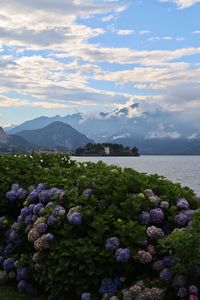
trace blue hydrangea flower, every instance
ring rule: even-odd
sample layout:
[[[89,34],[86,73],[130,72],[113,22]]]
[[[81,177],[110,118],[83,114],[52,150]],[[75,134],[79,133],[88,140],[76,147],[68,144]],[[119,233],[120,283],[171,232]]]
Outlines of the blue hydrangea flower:
[[[6,198],[10,201],[14,201],[18,200],[17,192],[14,190],[10,190],[12,191],[8,191],[6,194]]]
[[[127,262],[130,258],[130,250],[127,248],[120,248],[116,250],[116,252],[115,257],[117,262],[121,262],[123,263]]]
[[[47,188],[47,185],[45,183],[41,183],[37,185],[39,186],[36,187],[36,191],[39,193]]]
[[[105,294],[109,296],[109,298],[108,299],[116,294],[117,290],[117,287],[114,281],[110,278],[106,278],[102,280],[101,285],[99,292],[101,294]]]
[[[89,293],[83,293],[81,296],[81,300],[91,300],[91,294]]]
[[[9,243],[4,247],[3,254],[5,255],[9,254],[13,249],[13,244]]]
[[[52,215],[50,216],[49,217],[47,223],[48,225],[53,226],[56,222],[56,218]]]
[[[15,230],[12,230],[9,235],[9,241],[14,243],[18,238],[19,240],[19,236]]]
[[[24,220],[27,216],[28,216],[30,212],[28,207],[24,207],[23,209],[22,207],[20,214]]]
[[[148,225],[150,221],[150,216],[149,212],[145,211],[144,211],[140,214],[139,218],[142,223]]]
[[[29,274],[29,270],[26,268],[19,268],[17,271],[17,281],[25,280],[28,279]]]
[[[46,205],[51,197],[48,192],[48,190],[43,190],[38,194],[38,198],[41,203],[45,205]]]
[[[105,249],[108,250],[115,250],[119,248],[120,240],[116,237],[110,237],[112,238],[108,238],[105,243]]]
[[[80,225],[82,222],[83,217],[82,216],[80,213],[76,212],[75,213],[71,213],[73,214],[67,216],[68,222],[73,225]]]
[[[31,213],[30,215],[29,215],[25,218],[24,223],[27,225],[32,225],[33,224],[32,215]]]
[[[13,258],[10,258],[6,259],[3,263],[3,267],[5,271],[12,270],[14,267],[14,259]]]
[[[16,193],[17,193],[17,196],[19,200],[23,200],[26,199],[27,193],[27,191],[25,189],[21,188],[19,188]]]
[[[162,261],[165,268],[171,267],[173,263],[172,259],[170,257],[166,256],[167,257],[164,257]]]
[[[11,190],[17,191],[20,187],[19,184],[16,183],[11,185]]]
[[[54,235],[50,233],[49,233],[45,235],[45,241],[48,242],[53,240],[54,239]]]
[[[45,233],[47,229],[48,225],[44,223],[41,223],[37,225],[37,231],[41,234]]]
[[[40,203],[39,203],[35,205],[33,211],[34,214],[38,215],[40,212],[40,211],[43,207],[44,206]]]
[[[172,273],[170,269],[168,268],[164,268],[160,273],[160,279],[164,281],[168,281],[172,279]]]
[[[154,224],[159,224],[163,222],[164,218],[164,214],[162,209],[160,208],[154,208],[156,209],[151,209],[150,212],[150,218],[151,222],[156,223]]]
[[[28,196],[28,200],[32,202],[36,202],[38,199],[38,192],[34,189]]]

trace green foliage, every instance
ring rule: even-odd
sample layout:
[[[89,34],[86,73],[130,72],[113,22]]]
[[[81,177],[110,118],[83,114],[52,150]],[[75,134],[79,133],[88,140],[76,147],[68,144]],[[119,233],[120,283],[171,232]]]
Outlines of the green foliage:
[[[138,250],[147,250],[144,241],[148,239],[147,234],[147,226],[139,222],[139,216],[142,211],[149,211],[154,206],[143,193],[145,189],[151,188],[162,200],[169,203],[170,207],[165,213],[164,225],[170,226],[174,230],[174,218],[178,211],[176,204],[177,198],[187,198],[191,207],[196,210],[200,204],[194,200],[194,192],[188,188],[182,188],[179,184],[175,184],[157,175],[150,176],[143,173],[139,173],[129,168],[124,169],[114,166],[108,166],[101,162],[96,164],[86,163],[79,164],[62,155],[44,154],[33,154],[32,156],[12,155],[6,155],[0,156],[0,216],[6,216],[8,222],[0,233],[1,244],[5,243],[4,236],[5,232],[18,216],[21,208],[30,204],[28,201],[9,202],[5,197],[5,193],[9,190],[13,183],[18,183],[26,189],[31,185],[36,185],[42,182],[46,183],[49,188],[54,187],[63,189],[65,193],[63,200],[55,196],[52,200],[54,206],[43,209],[45,223],[56,205],[62,205],[67,213],[72,207],[80,206],[79,211],[84,219],[81,225],[71,225],[67,220],[66,214],[58,218],[56,225],[47,228],[56,238],[51,242],[49,249],[38,253],[37,264],[33,258],[36,251],[32,243],[28,241],[24,233],[25,225],[21,225],[19,233],[23,241],[23,247],[14,249],[12,254],[15,259],[32,270],[31,278],[40,288],[45,291],[50,299],[69,299],[78,300],[83,292],[89,291],[92,295],[92,299],[100,299],[99,290],[102,278],[114,278],[116,274],[127,278],[127,284],[132,284],[140,279],[145,279],[151,288],[154,284],[168,291],[168,299],[175,297],[169,288],[168,283],[160,283],[159,276],[152,268],[152,264],[141,264],[138,259]],[[188,230],[175,230],[161,243],[156,240],[151,242],[156,249],[156,255],[153,259],[153,263],[167,254],[177,258],[177,262],[174,268],[174,274],[185,273],[191,274],[193,265],[199,266],[200,258],[200,218],[197,214]],[[120,264],[115,261],[115,252],[105,250],[105,240],[114,236],[120,239],[120,247],[130,249],[131,257],[128,263]],[[92,188],[92,194],[88,196],[84,195],[84,190]]]
[[[162,242],[162,246],[166,249],[171,252],[176,259],[176,263],[174,269],[177,273],[182,274],[187,274],[187,276],[191,278],[189,279],[194,282],[195,276],[196,276],[194,270],[200,268],[200,213],[196,212],[191,223],[187,228],[183,229],[176,229]]]

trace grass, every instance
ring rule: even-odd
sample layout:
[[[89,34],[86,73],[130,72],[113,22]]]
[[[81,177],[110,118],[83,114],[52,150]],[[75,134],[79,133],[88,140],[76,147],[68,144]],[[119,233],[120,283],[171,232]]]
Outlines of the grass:
[[[27,295],[23,294],[20,294],[15,288],[8,286],[0,286],[0,300],[34,300],[32,299],[39,300],[46,300],[46,297],[31,297]]]

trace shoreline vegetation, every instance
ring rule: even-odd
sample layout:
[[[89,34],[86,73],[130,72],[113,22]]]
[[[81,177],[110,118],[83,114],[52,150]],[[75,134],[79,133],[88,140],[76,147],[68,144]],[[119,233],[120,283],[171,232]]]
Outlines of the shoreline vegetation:
[[[75,156],[119,156],[133,156],[137,157],[139,156],[139,152],[136,146],[132,148],[130,147],[125,147],[121,144],[105,143],[100,143],[94,144],[90,143],[85,146],[86,147],[77,148],[75,152],[74,153]]]

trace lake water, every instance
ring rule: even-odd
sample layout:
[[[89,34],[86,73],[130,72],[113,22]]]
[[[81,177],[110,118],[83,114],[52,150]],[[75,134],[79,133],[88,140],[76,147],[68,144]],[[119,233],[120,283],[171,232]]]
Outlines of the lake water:
[[[135,169],[136,171],[143,172],[151,174],[158,174],[164,176],[172,181],[181,183],[182,186],[188,186],[192,188],[200,196],[200,156],[141,156],[139,157],[72,157],[79,162],[85,162],[87,161],[96,162],[100,160],[108,164],[112,164],[117,165],[121,167],[127,167]]]

